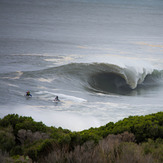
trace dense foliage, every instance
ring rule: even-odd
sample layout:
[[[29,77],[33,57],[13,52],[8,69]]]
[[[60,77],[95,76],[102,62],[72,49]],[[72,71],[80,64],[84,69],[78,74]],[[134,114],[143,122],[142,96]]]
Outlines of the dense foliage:
[[[92,128],[88,130],[83,131],[80,133],[87,135],[94,133],[96,136],[103,137],[107,136],[109,134],[119,134],[125,132],[123,131],[127,131],[134,134],[138,143],[148,140],[148,138],[150,138],[154,140],[158,138],[163,138],[163,112],[159,112],[159,113],[147,115],[145,116],[131,116],[122,120],[121,120],[116,123],[115,124],[111,122],[107,124],[104,126],[97,128]]]
[[[134,136],[134,141],[137,143],[144,143],[149,141],[150,138],[153,142],[163,139],[163,112],[159,112],[157,113],[144,116],[131,116],[115,123],[111,122],[105,125],[98,128],[92,128],[79,132],[73,132],[66,129],[45,126],[42,122],[36,122],[30,117],[23,117],[16,114],[7,115],[2,119],[0,119],[0,149],[4,152],[8,152],[10,156],[21,155],[28,156],[34,161],[38,161],[38,159],[43,158],[53,151],[64,149],[65,153],[75,150],[77,146],[81,146],[87,142],[92,141],[94,145],[98,145],[98,143],[109,135],[112,134],[116,135],[121,134],[125,132],[132,133]],[[144,144],[143,148],[146,154],[150,153],[150,147],[152,150],[152,145],[147,148],[148,144]],[[127,137],[128,142],[132,138]]]

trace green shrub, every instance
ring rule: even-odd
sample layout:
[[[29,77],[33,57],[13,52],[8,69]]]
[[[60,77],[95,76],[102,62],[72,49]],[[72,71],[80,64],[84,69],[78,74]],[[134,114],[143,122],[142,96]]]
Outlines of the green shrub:
[[[131,116],[115,123],[115,124],[111,122],[104,126],[97,128],[92,128],[84,132],[87,133],[89,136],[89,132],[95,133],[96,134],[100,137],[101,135],[103,138],[105,137],[109,134],[119,134],[124,132],[127,131],[134,134],[136,138],[136,141],[139,142],[147,141],[148,139],[149,138],[154,139],[154,140],[158,138],[163,138],[163,112],[157,112],[159,113],[142,116]],[[80,133],[83,134],[83,131]]]
[[[19,121],[19,117],[18,114],[10,114],[4,117],[4,118],[0,120],[0,126],[5,127],[10,126],[8,125],[12,125],[13,128],[15,128],[15,126],[18,122]]]
[[[27,120],[29,119],[25,120],[21,123],[16,124],[15,130],[17,134],[18,130],[23,129],[27,130],[31,130],[33,132],[39,131],[44,132],[46,132],[46,126],[41,122],[35,122],[32,120]]]
[[[2,119],[0,119],[0,126],[2,127],[6,127],[10,125],[11,125],[14,131],[14,134],[17,134],[18,130],[22,129],[31,130],[32,132],[39,131],[46,132],[47,128],[42,122],[35,122],[31,117],[27,117],[19,116],[16,114],[10,114],[6,116]]]
[[[15,143],[15,138],[11,133],[7,133],[3,131],[1,131],[0,134],[0,150],[1,148],[3,152],[4,151],[10,152],[10,150],[14,147]]]
[[[38,158],[37,151],[36,147],[30,147],[25,154],[26,155],[28,155],[33,161],[37,161]]]
[[[30,146],[30,147],[26,149],[25,155],[28,155],[33,161],[37,161],[39,158],[43,157],[52,151],[53,149],[58,148],[59,148],[58,144],[52,139],[48,139],[40,142],[38,142],[32,146]]]
[[[146,142],[142,144],[142,147],[144,151],[145,156],[146,155],[150,155],[148,154],[152,155],[152,157],[156,160],[158,160],[158,162],[163,162],[163,139],[158,139],[155,141],[151,139],[148,139],[148,142]]]
[[[24,154],[23,151],[22,147],[19,145],[18,145],[13,148],[12,149],[10,152],[11,157],[12,156],[17,155],[23,155]]]
[[[110,134],[121,135],[121,139],[129,141],[134,139],[133,138],[130,133],[134,134],[136,142],[139,143],[143,142],[148,141],[147,144],[143,144],[144,155],[152,154],[152,157],[157,158],[162,161],[163,159],[159,154],[163,149],[161,141],[163,137],[163,112],[157,112],[159,113],[142,116],[131,116],[115,123],[111,122],[105,125],[98,128],[91,128],[87,130],[84,130],[80,132],[72,132],[66,129],[51,127],[47,127],[41,122],[36,122],[30,117],[24,117],[20,116],[20,117],[16,114],[7,115],[2,119],[0,119],[0,148],[4,151],[8,151],[12,155],[27,155],[35,161],[37,161],[39,157],[43,157],[56,148],[60,150],[64,147],[66,152],[76,149],[77,150],[76,146],[81,146],[87,142],[92,142],[97,145],[99,141],[106,137]],[[126,150],[127,150],[133,147],[138,148],[130,144]],[[128,134],[122,134],[120,134],[126,132],[124,131],[128,131]],[[38,134],[34,135],[34,132],[36,132],[39,131]],[[24,132],[19,132],[22,128]],[[29,139],[32,140],[33,137],[33,141],[28,141]],[[147,140],[152,139],[152,142]],[[26,131],[30,131],[30,135],[28,132]],[[28,140],[27,137],[27,132],[28,134]],[[36,138],[39,137],[39,139]]]

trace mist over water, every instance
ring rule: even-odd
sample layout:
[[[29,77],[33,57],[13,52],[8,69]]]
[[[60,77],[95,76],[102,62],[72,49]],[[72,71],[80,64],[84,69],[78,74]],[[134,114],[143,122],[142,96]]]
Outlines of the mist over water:
[[[77,131],[93,127],[98,127],[111,121],[114,122],[131,115],[144,115],[163,111],[163,25],[163,2],[159,0],[139,0],[133,1],[127,0],[109,1],[104,0],[100,1],[90,0],[81,1],[77,0],[64,1],[50,0],[45,1],[41,0],[28,1],[22,0],[0,0],[0,107],[0,117],[14,113],[21,115],[33,117],[37,121],[43,121],[46,125],[66,128]],[[27,98],[24,96],[27,90],[31,91],[32,98]],[[56,95],[59,96],[60,102],[56,103],[53,101]]]

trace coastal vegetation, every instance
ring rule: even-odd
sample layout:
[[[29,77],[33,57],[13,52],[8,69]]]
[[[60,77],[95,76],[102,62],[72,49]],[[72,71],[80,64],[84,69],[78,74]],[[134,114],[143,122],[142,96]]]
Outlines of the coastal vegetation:
[[[8,162],[25,163],[35,162],[42,163],[52,163],[56,162],[61,163],[68,162],[85,162],[89,163],[94,162],[101,163],[105,162],[112,163],[124,163],[128,162],[137,163],[159,163],[163,162],[163,112],[160,112],[152,114],[143,116],[131,116],[115,123],[110,122],[104,126],[97,128],[92,128],[78,132],[73,132],[67,129],[58,128],[54,127],[48,127],[41,122],[36,122],[30,117],[20,116],[16,114],[10,114],[1,119],[0,120],[0,162],[4,163]]]

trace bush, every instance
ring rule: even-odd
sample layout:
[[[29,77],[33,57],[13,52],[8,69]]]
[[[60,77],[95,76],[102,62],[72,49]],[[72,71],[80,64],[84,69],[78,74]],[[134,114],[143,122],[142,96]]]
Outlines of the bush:
[[[32,132],[39,131],[46,132],[47,128],[42,122],[36,122],[30,117],[26,117],[20,116],[20,117],[16,114],[10,114],[6,116],[2,119],[0,119],[0,126],[3,127],[8,127],[10,125],[12,126],[14,134],[17,134],[18,132],[18,130],[22,129],[31,130]]]
[[[40,158],[44,157],[49,153],[56,148],[57,148],[58,150],[59,146],[53,139],[48,139],[40,142],[38,142],[35,144],[26,149],[25,155],[28,155],[33,161],[37,161]]]
[[[152,155],[153,158],[159,162],[163,162],[163,139],[157,139],[156,141],[149,139],[148,138],[148,142],[143,143],[142,145],[144,152],[145,155]]]
[[[16,114],[11,114],[10,116],[10,114],[4,117],[4,118],[0,120],[0,126],[5,127],[9,127],[7,126],[12,125],[13,128],[15,128],[15,126],[18,122],[19,120],[19,116]]]
[[[80,152],[82,153],[81,160],[84,160],[84,158],[88,158],[90,160],[96,161],[91,158],[94,157],[98,157],[98,160],[102,159],[102,161],[106,162],[110,159],[114,162],[120,158],[125,160],[124,156],[129,158],[131,160],[129,157],[132,152],[130,152],[130,149],[136,152],[140,148],[142,153],[146,156],[150,155],[154,160],[159,160],[163,161],[163,159],[160,155],[163,150],[162,143],[161,141],[163,137],[163,112],[159,112],[159,113],[142,116],[131,116],[115,123],[111,122],[105,125],[98,128],[92,128],[78,132],[73,132],[60,128],[51,127],[47,127],[41,122],[36,122],[30,117],[20,117],[16,114],[8,115],[1,119],[0,120],[0,148],[4,151],[8,151],[12,155],[27,155],[35,161],[42,157],[44,157],[53,151],[59,154],[59,157],[64,157],[64,159],[73,161],[74,159],[69,156],[70,155],[72,156]],[[135,142],[139,143],[147,141],[147,143],[144,143],[141,147],[137,147],[137,144],[132,143],[123,145],[121,142]],[[128,157],[123,151],[121,150],[126,150],[128,153]],[[137,156],[135,154],[135,160],[137,160]],[[102,146],[99,144],[102,142]],[[148,141],[150,139],[153,141]]]
[[[97,128],[92,128],[88,130],[80,132],[81,134],[85,133],[85,134],[89,135],[90,132],[96,134],[99,138],[102,137],[106,137],[106,135],[111,134],[120,134],[126,131],[127,131],[134,134],[137,142],[138,143],[145,141],[146,141],[150,138],[155,140],[158,138],[163,138],[163,112],[157,112],[159,113],[143,116],[131,116],[128,118],[126,118],[115,123],[115,124],[111,122],[104,126]],[[85,140],[87,140],[86,138]]]
[[[3,151],[11,152],[9,151],[14,147],[15,143],[15,137],[10,133],[2,131],[0,131],[0,149]]]

